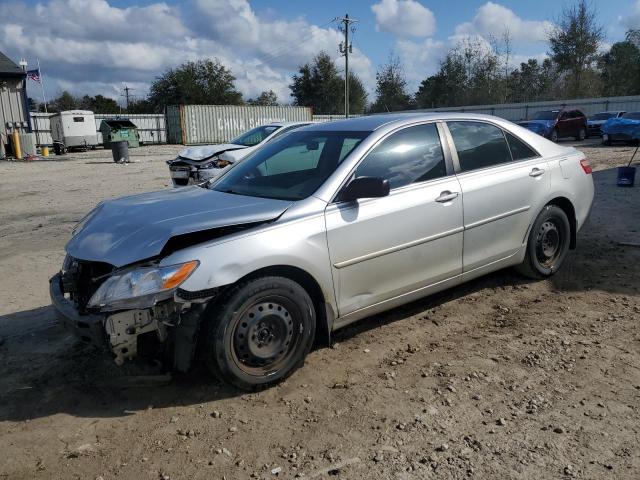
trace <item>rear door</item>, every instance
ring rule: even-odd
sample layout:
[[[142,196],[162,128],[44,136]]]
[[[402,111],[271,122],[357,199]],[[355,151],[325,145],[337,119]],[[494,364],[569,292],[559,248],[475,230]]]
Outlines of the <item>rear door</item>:
[[[462,198],[458,181],[453,173],[452,164],[445,158],[436,123],[429,123],[406,127],[390,134],[373,148],[356,167],[353,177],[374,176],[388,179],[391,187],[390,195],[382,198],[363,199],[353,202],[336,202],[326,208],[326,225],[333,276],[340,317],[460,274],[462,269]]]
[[[547,162],[523,141],[493,124],[474,121],[446,122],[455,148],[454,161],[464,200],[464,228],[463,271],[467,272],[515,254],[523,245],[532,218],[542,206],[550,186]]]

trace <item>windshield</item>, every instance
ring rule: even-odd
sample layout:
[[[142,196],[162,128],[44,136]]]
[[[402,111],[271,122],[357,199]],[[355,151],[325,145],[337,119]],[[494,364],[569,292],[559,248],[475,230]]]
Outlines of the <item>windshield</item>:
[[[627,119],[640,120],[640,112],[628,112],[630,113],[625,113],[622,117]]]
[[[532,117],[530,117],[534,120],[554,120],[557,118],[559,111],[539,111],[535,113],[534,113]]]
[[[371,132],[311,131],[294,131],[262,147],[252,154],[209,187],[214,190],[228,193],[285,200],[302,200],[317,190],[351,152]]]
[[[233,140],[229,143],[249,147],[254,146],[260,143],[267,137],[281,127],[272,125],[266,125],[264,126],[260,126],[248,131]]]
[[[616,113],[602,112],[604,113],[599,113],[594,115],[589,118],[591,120],[606,120],[612,118],[616,116]]]

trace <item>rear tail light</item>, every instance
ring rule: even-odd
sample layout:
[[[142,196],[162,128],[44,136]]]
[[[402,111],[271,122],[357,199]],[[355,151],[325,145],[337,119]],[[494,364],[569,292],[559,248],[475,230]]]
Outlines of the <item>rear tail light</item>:
[[[582,159],[581,161],[580,159],[580,164],[585,174],[591,174],[592,172],[592,168],[589,163],[588,160],[584,159]]]

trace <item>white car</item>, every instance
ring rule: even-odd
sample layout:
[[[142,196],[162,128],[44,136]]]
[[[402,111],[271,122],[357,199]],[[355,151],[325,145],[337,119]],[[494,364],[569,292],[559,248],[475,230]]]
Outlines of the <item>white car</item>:
[[[243,159],[262,145],[292,130],[308,125],[313,122],[275,122],[254,128],[225,144],[193,146],[181,151],[176,159],[167,162],[174,187],[203,183],[218,177],[228,170],[232,165]]]

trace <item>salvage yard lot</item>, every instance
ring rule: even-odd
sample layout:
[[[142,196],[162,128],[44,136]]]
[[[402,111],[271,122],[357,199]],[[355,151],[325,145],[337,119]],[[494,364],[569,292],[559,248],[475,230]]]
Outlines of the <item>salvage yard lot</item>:
[[[640,242],[640,189],[615,188],[615,167],[628,162],[633,148],[621,146],[606,149],[593,140],[578,144],[595,168],[596,197],[592,215],[561,272],[549,281],[533,282],[506,270],[367,320],[336,333],[334,348],[318,348],[309,355],[305,366],[281,385],[256,394],[241,393],[223,385],[200,370],[167,384],[132,375],[156,372],[152,366],[116,368],[108,359],[78,344],[56,325],[48,296],[48,278],[61,267],[64,246],[75,223],[100,200],[169,186],[166,160],[174,157],[180,146],[150,146],[131,151],[134,164],[114,165],[108,152],[99,150],[33,163],[0,163],[0,452],[0,478],[143,478],[289,478],[304,474],[305,478],[637,478],[640,467],[638,440],[640,422],[640,248],[618,246],[618,242]]]

